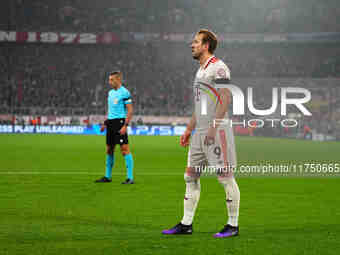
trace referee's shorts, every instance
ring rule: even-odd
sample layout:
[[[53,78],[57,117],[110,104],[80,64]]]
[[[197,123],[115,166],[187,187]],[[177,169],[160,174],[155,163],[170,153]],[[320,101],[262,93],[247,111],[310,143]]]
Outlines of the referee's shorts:
[[[110,119],[106,121],[106,144],[110,146],[113,146],[117,144],[121,145],[126,144],[128,144],[128,136],[127,132],[123,135],[122,136],[119,132],[120,130],[123,126],[125,122],[125,119],[123,118],[119,119]]]

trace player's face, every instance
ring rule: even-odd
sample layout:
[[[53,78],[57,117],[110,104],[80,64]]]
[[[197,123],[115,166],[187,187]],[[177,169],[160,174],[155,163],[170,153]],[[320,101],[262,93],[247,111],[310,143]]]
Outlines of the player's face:
[[[109,83],[113,88],[117,88],[121,83],[121,80],[119,75],[113,75],[109,76]]]
[[[191,44],[192,54],[193,58],[197,60],[202,56],[204,52],[208,50],[207,44],[202,44],[202,39],[204,35],[202,34],[196,34]]]

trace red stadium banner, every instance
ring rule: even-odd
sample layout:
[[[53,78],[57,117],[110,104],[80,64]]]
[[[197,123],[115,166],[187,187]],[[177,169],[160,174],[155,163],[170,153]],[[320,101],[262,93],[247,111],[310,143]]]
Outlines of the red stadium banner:
[[[0,42],[10,42],[33,43],[48,43],[71,44],[114,44],[120,41],[117,35],[111,32],[107,32],[98,34],[90,33],[74,33],[52,32],[28,32],[6,31],[0,31]]]
[[[189,42],[192,38],[194,34],[186,33],[159,33],[125,32],[120,32],[119,34],[111,32],[95,33],[77,33],[55,32],[29,32],[7,31],[0,31],[0,42],[13,42],[36,43],[48,43],[71,44],[114,44],[120,41],[131,41],[129,42],[140,41],[144,42],[151,41]],[[283,33],[279,34],[242,33],[235,33],[219,34],[219,38],[222,42],[229,43],[241,43],[246,42],[250,43],[277,42],[307,42],[311,41],[315,42],[334,41],[340,41],[340,33],[336,32],[332,33],[324,32],[319,33],[295,33],[287,34]]]

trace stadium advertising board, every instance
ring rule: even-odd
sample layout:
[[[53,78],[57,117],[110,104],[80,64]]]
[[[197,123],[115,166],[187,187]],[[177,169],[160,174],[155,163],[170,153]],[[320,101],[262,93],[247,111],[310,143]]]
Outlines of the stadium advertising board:
[[[111,32],[95,33],[81,33],[59,32],[38,32],[16,31],[0,31],[0,42],[40,43],[80,44],[108,44],[117,43],[120,41],[155,41],[188,42],[192,37],[192,33],[153,33],[131,32],[123,32],[115,33]],[[320,32],[318,33],[304,33],[270,34],[248,33],[233,33],[221,34],[220,37],[221,41],[225,43],[241,43],[245,42],[249,43],[280,42],[307,42],[311,41],[315,42],[334,41],[340,41],[340,33],[335,32],[331,33],[327,32]]]
[[[97,44],[101,43],[105,44],[118,43],[119,39],[115,33],[109,32],[102,33],[98,34],[90,33],[75,33],[53,32],[29,32],[7,31],[0,31],[0,42],[8,42],[31,43],[48,43],[71,44]]]
[[[85,126],[83,125],[72,126],[68,125],[43,125],[39,126],[29,125],[0,125],[0,133],[13,133],[44,134],[66,134],[89,135],[104,135],[106,132],[100,132],[100,125],[98,124]],[[140,126],[128,127],[128,135],[151,135],[170,136],[183,135],[185,128],[185,126],[146,125],[138,125]]]

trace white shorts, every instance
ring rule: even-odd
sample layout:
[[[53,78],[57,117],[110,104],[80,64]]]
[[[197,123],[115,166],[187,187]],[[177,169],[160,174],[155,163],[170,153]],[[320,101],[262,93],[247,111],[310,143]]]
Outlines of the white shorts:
[[[223,169],[228,170],[228,172],[224,171],[225,176],[232,176],[237,164],[236,157],[235,144],[233,132],[232,127],[218,128],[215,139],[215,143],[210,145],[205,145],[204,142],[206,136],[206,132],[195,132],[191,139],[188,155],[187,167],[187,171],[191,171],[194,169],[196,174],[198,169],[205,170],[200,172],[202,173],[207,172],[207,168],[211,173],[216,169],[216,174],[219,169]]]

